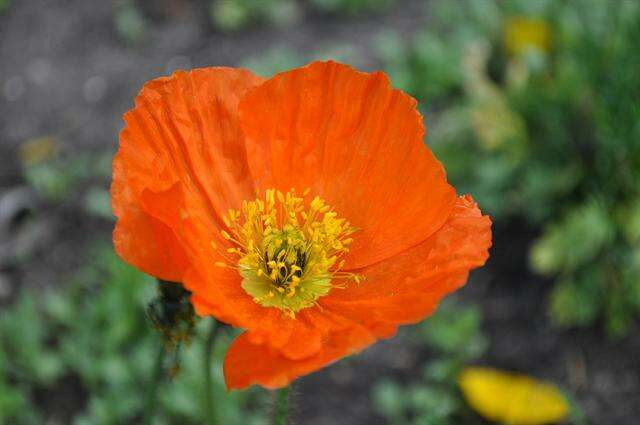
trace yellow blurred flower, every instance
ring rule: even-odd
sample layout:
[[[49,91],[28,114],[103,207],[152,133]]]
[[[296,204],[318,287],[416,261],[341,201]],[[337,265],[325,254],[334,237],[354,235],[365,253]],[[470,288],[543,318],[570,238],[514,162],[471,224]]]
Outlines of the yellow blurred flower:
[[[547,23],[541,19],[529,18],[519,16],[506,19],[504,33],[504,43],[507,51],[510,55],[517,56],[532,50],[537,50],[541,52],[545,52],[549,51],[551,44],[551,38],[550,29]]]
[[[498,423],[508,425],[542,425],[560,422],[567,418],[569,411],[569,407],[565,398],[555,385],[535,379],[525,375],[510,373],[486,367],[468,367],[463,370],[458,379],[462,392],[468,404],[476,411],[485,418]]]

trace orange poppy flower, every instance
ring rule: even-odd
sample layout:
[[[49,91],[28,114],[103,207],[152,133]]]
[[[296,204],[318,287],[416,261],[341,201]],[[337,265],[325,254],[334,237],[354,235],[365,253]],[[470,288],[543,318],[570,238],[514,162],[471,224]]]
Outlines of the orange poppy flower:
[[[424,127],[414,99],[392,88],[385,73],[364,73],[334,62],[317,62],[264,80],[242,69],[208,68],[178,73],[146,83],[136,100],[134,108],[126,114],[119,150],[114,160],[112,193],[114,213],[119,218],[114,233],[115,248],[123,259],[157,278],[179,282],[192,292],[191,300],[197,312],[246,330],[231,345],[223,365],[227,387],[238,389],[255,383],[272,389],[284,386],[294,379],[395,334],[398,325],[416,323],[432,313],[441,297],[463,285],[470,270],[485,263],[491,241],[490,218],[483,216],[470,196],[457,197],[442,167],[423,142]]]

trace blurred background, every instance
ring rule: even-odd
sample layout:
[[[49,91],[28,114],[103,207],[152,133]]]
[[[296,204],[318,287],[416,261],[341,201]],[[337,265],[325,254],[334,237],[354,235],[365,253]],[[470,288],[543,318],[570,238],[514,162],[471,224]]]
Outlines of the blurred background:
[[[470,192],[494,219],[494,245],[488,266],[473,273],[467,286],[445,302],[435,316],[359,354],[300,380],[294,386],[294,424],[354,424],[433,425],[490,423],[468,405],[455,379],[468,365],[487,365],[548,380],[561,390],[571,410],[563,423],[638,424],[640,413],[640,187],[640,2],[633,0],[510,0],[260,0],[0,0],[0,424],[139,424],[159,336],[144,312],[155,293],[155,281],[122,263],[113,253],[110,238],[114,223],[109,202],[110,167],[124,113],[145,81],[181,69],[214,65],[245,66],[264,76],[317,59],[336,59],[366,70],[386,70],[395,86],[418,98],[428,129],[427,143],[445,165],[450,180],[462,193]],[[198,323],[192,343],[179,351],[180,372],[159,390],[158,424],[203,424],[201,362],[203,323]],[[234,332],[225,329],[213,363],[217,406],[224,424],[267,424],[270,395],[259,389],[226,394],[219,363]]]

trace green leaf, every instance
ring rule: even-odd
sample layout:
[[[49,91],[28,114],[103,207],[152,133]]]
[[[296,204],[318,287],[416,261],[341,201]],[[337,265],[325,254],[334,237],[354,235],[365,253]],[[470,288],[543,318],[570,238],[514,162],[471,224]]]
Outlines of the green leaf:
[[[93,215],[110,220],[114,220],[114,217],[111,206],[111,198],[108,190],[96,187],[92,187],[84,196],[84,207],[86,211]]]
[[[48,329],[35,301],[35,295],[24,292],[13,307],[3,315],[0,321],[0,339],[11,360],[11,369],[25,380],[40,384],[50,384],[58,378],[64,369],[61,360],[54,351],[47,347]]]
[[[211,22],[218,28],[224,31],[234,31],[245,26],[250,22],[251,16],[251,12],[249,4],[246,2],[234,0],[223,0],[219,1],[211,2],[210,11]]]
[[[390,381],[384,380],[377,383],[373,389],[372,396],[375,408],[384,415],[395,420],[393,423],[402,423],[404,418],[404,411],[407,405],[407,402],[402,390],[398,385]]]
[[[530,262],[535,271],[544,274],[554,274],[563,270],[572,271],[594,259],[599,252],[603,249],[612,236],[612,224],[604,207],[598,201],[592,201],[586,204],[573,209],[558,222],[548,226],[543,236],[535,242],[530,252]]]
[[[460,359],[472,359],[482,354],[487,349],[487,342],[480,332],[480,313],[476,308],[459,306],[449,302],[445,302],[440,305],[436,314],[424,322],[421,328],[421,333],[427,342],[442,352]]]
[[[456,376],[460,369],[461,365],[460,360],[444,357],[446,358],[439,358],[429,361],[425,366],[423,370],[423,375],[425,380],[443,384],[454,383]]]
[[[125,43],[134,45],[143,43],[148,39],[149,23],[141,12],[136,6],[134,2],[129,0],[120,0],[114,11],[114,26],[117,34]]]

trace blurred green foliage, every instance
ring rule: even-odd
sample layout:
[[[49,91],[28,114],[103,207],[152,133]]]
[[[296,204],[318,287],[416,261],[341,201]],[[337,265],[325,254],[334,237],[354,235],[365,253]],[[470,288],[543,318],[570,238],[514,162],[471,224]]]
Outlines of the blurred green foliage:
[[[305,65],[307,63],[318,60],[332,60],[351,64],[356,66],[363,61],[361,52],[353,46],[347,45],[339,46],[320,46],[315,51],[302,54],[290,48],[284,47],[277,47],[267,51],[259,56],[249,57],[240,64],[241,67],[250,69],[257,74],[265,77],[269,77],[277,73]]]
[[[143,43],[148,40],[150,23],[134,0],[117,0],[114,4],[114,26],[116,33],[123,42],[130,45],[138,45]]]
[[[9,9],[11,7],[12,1],[13,0],[0,0],[0,14],[6,13]]]
[[[625,335],[640,307],[640,184],[640,57],[637,53],[637,41],[640,36],[640,2],[620,0],[615,6],[598,0],[552,1],[466,1],[456,7],[446,0],[432,3],[432,25],[407,41],[395,34],[384,33],[375,45],[393,82],[417,97],[428,113],[429,141],[447,169],[450,178],[462,192],[471,192],[485,210],[501,222],[520,216],[543,231],[530,250],[531,268],[557,280],[550,298],[550,313],[559,326],[591,325],[601,317],[610,336]]]
[[[418,381],[403,384],[398,381],[384,380],[376,384],[372,391],[373,402],[379,412],[393,425],[452,425],[458,423],[461,417],[469,413],[459,392],[456,384],[457,376],[465,365],[483,355],[488,346],[488,341],[481,331],[481,313],[474,307],[461,305],[450,299],[441,304],[436,314],[414,329],[414,341],[417,346],[427,346],[434,355],[424,365]]]
[[[212,0],[209,7],[211,22],[214,28],[227,32],[237,31],[248,27],[254,24],[264,23],[279,27],[289,25],[298,21],[303,14],[304,9],[308,9],[337,14],[357,15],[364,12],[384,10],[392,5],[395,0],[312,0],[306,3],[293,0],[263,0],[259,1],[249,0]]]
[[[40,196],[49,201],[58,203],[78,195],[87,185],[88,181],[93,178],[102,176],[110,172],[110,161],[107,155],[97,157],[91,154],[85,153],[69,156],[52,158],[38,163],[27,166],[24,170],[24,175],[28,183],[37,191]],[[95,209],[97,213],[99,208],[95,203],[98,192],[98,188],[92,188],[90,197],[95,198],[87,200],[87,207]]]
[[[304,65],[305,59],[303,56],[294,50],[284,47],[276,47],[265,52],[261,55],[247,58],[241,63],[241,67],[246,68],[263,77],[269,77],[279,72]]]
[[[147,386],[161,338],[150,324],[143,307],[152,297],[156,281],[120,261],[110,248],[96,248],[92,256],[96,261],[79,272],[66,288],[46,291],[24,291],[16,303],[3,313],[0,322],[0,423],[40,424],[49,419],[78,425],[136,423],[140,420]],[[181,371],[170,383],[161,385],[159,409],[155,424],[199,424],[205,421],[202,360],[203,338],[194,338],[192,343],[181,352]],[[219,336],[212,367],[214,400],[221,424],[261,424],[263,420],[248,405],[260,406],[262,393],[251,391],[227,393],[222,376],[222,357],[233,335],[227,331]],[[84,402],[75,407],[80,412],[70,415],[70,406],[57,406],[47,399],[55,400],[54,391],[70,391],[70,385]],[[196,335],[202,335],[207,324],[203,319],[196,327]],[[40,410],[33,407],[38,393],[39,404]],[[75,398],[66,396],[67,403]]]
[[[223,31],[236,31],[256,23],[266,23],[277,26],[283,26],[288,25],[297,21],[301,13],[299,4],[294,0],[264,0],[260,1],[246,0],[213,0],[210,4],[210,13],[211,21],[214,27]]]
[[[389,8],[394,4],[395,0],[310,0],[311,5],[318,10],[333,13],[356,15],[364,12],[385,10]]]
[[[65,147],[56,137],[44,136],[25,141],[21,146],[19,155],[22,165],[23,176],[28,184],[32,187],[40,198],[49,204],[59,206],[69,202],[78,202],[89,214],[109,220],[113,219],[109,192],[105,187],[111,176],[111,168],[112,156],[111,152],[73,152]]]
[[[300,2],[296,0],[209,0],[208,5],[209,21],[213,29],[227,33],[234,33],[258,25],[265,25],[277,27],[285,27],[297,23],[305,13],[321,12],[336,15],[343,15],[356,16],[363,13],[387,11],[395,2],[395,0],[312,0],[308,2]],[[133,46],[142,44],[149,40],[150,34],[151,20],[144,8],[142,2],[134,0],[118,0],[114,3],[113,22],[115,32],[124,43]],[[10,0],[0,0],[0,13],[9,6]]]

